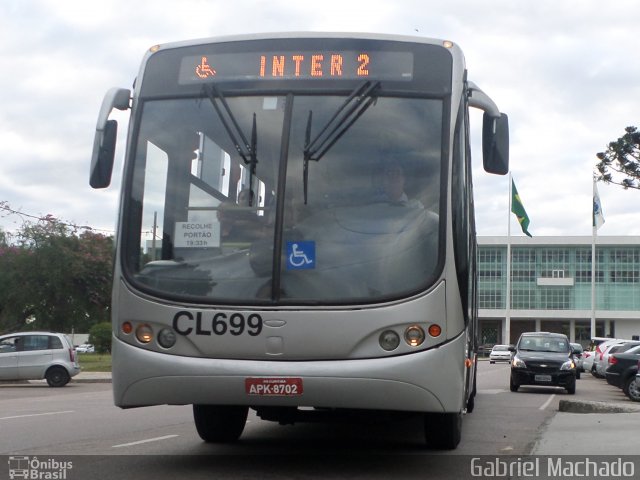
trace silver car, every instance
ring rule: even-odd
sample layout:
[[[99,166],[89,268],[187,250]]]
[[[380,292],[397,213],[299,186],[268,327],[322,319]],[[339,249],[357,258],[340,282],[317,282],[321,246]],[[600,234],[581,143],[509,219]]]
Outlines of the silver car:
[[[509,345],[494,345],[491,351],[489,357],[491,365],[497,361],[501,361],[510,362],[511,358],[511,352],[509,349]]]
[[[571,347],[575,365],[576,365],[576,378],[580,380],[580,374],[585,371],[584,368],[584,360],[583,355],[584,353],[582,345],[578,343],[571,343],[570,345]]]
[[[0,336],[0,380],[34,380],[45,379],[50,387],[61,387],[67,384],[71,378],[80,372],[80,367],[77,361],[76,354],[70,339],[65,334],[46,332],[24,332]]]

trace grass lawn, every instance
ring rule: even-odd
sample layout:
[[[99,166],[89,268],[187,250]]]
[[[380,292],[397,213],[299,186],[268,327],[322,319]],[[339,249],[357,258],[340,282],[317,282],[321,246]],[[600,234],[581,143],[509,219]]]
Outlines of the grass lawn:
[[[78,360],[83,372],[111,372],[111,354],[86,353],[78,353]]]

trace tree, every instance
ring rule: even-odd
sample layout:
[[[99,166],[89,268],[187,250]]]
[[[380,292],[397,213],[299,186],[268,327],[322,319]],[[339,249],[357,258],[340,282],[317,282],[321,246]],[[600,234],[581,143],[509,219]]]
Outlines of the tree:
[[[43,329],[63,332],[78,331],[88,331],[91,326],[109,319],[113,242],[111,238],[89,231],[78,233],[77,229],[48,215],[34,223],[26,222],[15,236],[16,240],[12,245],[0,246],[0,331],[7,330]]]
[[[94,345],[97,353],[110,353],[111,349],[112,331],[110,322],[102,322],[95,325],[90,329],[89,342]]]
[[[599,173],[597,179],[609,183],[613,183],[621,186],[626,189],[631,188],[640,189],[640,133],[637,128],[633,126],[625,127],[626,133],[615,141],[609,143],[606,151],[598,153],[596,156],[599,160],[596,166]]]

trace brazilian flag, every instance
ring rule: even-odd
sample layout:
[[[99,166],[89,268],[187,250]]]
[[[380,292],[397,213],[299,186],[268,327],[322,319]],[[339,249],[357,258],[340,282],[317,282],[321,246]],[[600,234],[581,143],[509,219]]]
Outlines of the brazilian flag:
[[[532,235],[528,232],[528,228],[530,220],[527,214],[520,198],[514,182],[512,178],[512,193],[511,212],[515,214],[519,223],[520,223],[522,230],[527,236],[532,237]]]

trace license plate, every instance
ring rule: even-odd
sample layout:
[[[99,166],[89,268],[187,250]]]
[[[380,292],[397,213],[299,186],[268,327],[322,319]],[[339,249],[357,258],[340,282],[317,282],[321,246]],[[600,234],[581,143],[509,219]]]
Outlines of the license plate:
[[[264,396],[298,396],[303,394],[303,383],[302,378],[292,377],[261,377],[257,378],[251,377],[245,379],[245,389],[247,395]]]
[[[552,379],[551,375],[535,375],[535,377],[534,377],[536,382],[551,382],[552,380]]]

